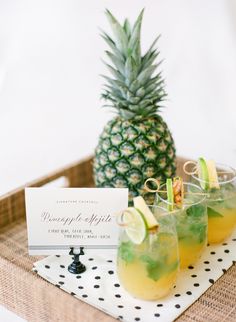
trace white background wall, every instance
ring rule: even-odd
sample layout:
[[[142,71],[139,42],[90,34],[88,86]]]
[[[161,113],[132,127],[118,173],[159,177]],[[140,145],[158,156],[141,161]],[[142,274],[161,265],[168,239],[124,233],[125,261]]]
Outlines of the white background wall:
[[[54,0],[27,0],[0,0],[0,140],[1,144],[0,173],[1,182],[0,193],[4,193],[26,182],[91,153],[96,145],[98,136],[107,120],[113,116],[108,110],[102,108],[100,98],[102,79],[98,76],[105,71],[100,59],[106,46],[99,36],[98,26],[108,30],[108,24],[103,13],[106,6],[121,20],[126,16],[134,20],[141,8],[146,7],[143,25],[143,50],[147,48],[157,34],[162,33],[158,46],[165,61],[162,67],[166,80],[169,99],[162,113],[173,133],[176,143],[178,155],[197,158],[200,154],[236,166],[236,146],[234,138],[236,134],[236,115],[235,111],[236,95],[236,50],[235,1],[209,0],[138,0],[134,1],[86,0]]]
[[[106,46],[99,36],[98,26],[108,30],[108,26],[103,13],[106,6],[119,18],[130,17],[133,21],[142,8],[146,7],[143,26],[143,49],[147,49],[155,36],[161,32],[162,36],[158,44],[165,62],[162,67],[165,75],[169,99],[162,113],[173,133],[176,143],[178,154],[193,158],[203,155],[236,166],[236,108],[236,0],[137,0],[133,1],[121,0],[88,0],[84,1],[78,0],[0,0],[0,164],[0,195],[16,187],[66,164],[92,153],[97,142],[98,136],[107,120],[113,116],[108,111],[101,108],[100,94],[102,81],[99,75],[105,71],[100,59]]]

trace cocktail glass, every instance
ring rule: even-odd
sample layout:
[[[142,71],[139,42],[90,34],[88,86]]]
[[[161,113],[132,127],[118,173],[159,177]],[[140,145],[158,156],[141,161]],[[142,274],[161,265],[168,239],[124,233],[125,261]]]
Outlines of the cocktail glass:
[[[216,164],[216,169],[218,177],[219,189],[215,188],[211,189],[206,189],[207,199],[206,198],[208,217],[208,241],[210,244],[219,243],[223,241],[231,235],[236,226],[236,170],[226,165],[220,164]],[[198,184],[202,186],[209,186],[207,182],[198,178],[197,174],[191,174],[191,181]]]
[[[183,184],[185,192],[183,202],[181,208],[174,204],[174,209],[172,213],[175,219],[176,227],[178,238],[180,261],[180,268],[185,268],[194,265],[201,256],[207,244],[207,212],[205,200],[206,200],[206,196],[200,187],[194,184],[184,182]],[[165,184],[160,187],[160,191],[164,192],[158,192],[157,195],[156,202],[162,207],[168,207],[172,205],[167,201],[166,184]]]
[[[124,288],[133,296],[141,299],[150,300],[155,300],[166,296],[173,288],[175,284],[179,268],[179,260],[177,235],[175,227],[175,221],[172,215],[163,208],[155,206],[148,206],[155,216],[159,224],[159,226],[156,232],[148,231],[145,238],[141,244],[134,244],[125,231],[125,227],[121,230],[120,234],[117,261],[117,270],[119,279]]]

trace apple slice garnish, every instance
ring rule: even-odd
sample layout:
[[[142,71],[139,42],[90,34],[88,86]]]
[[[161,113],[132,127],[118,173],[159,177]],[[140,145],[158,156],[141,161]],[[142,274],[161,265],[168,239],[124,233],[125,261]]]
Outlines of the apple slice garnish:
[[[209,179],[209,183],[210,189],[220,189],[220,185],[219,185],[217,172],[216,167],[214,160],[209,160],[208,159],[207,164]]]
[[[140,196],[133,198],[134,206],[141,214],[144,218],[146,222],[148,230],[151,231],[157,231],[159,225],[155,217],[152,212],[147,205],[143,197]]]
[[[200,184],[203,190],[214,189],[212,188],[218,189],[220,188],[218,180],[218,176],[217,174],[215,162],[212,160],[207,160],[201,157],[201,158],[198,159],[197,170],[198,168],[198,176],[200,180]]]

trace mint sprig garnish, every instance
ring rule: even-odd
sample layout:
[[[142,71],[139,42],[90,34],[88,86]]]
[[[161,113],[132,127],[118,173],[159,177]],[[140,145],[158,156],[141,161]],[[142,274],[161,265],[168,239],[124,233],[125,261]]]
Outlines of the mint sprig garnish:
[[[155,281],[159,280],[163,275],[166,275],[175,270],[178,266],[178,261],[176,261],[171,264],[166,263],[166,258],[163,258],[163,260],[155,260],[150,257],[151,256],[146,255],[142,255],[140,258],[142,261],[146,263],[146,268],[148,273],[148,277],[154,280]]]
[[[205,215],[205,207],[203,205],[199,204],[198,205],[194,205],[190,207],[186,210],[186,214],[189,216],[191,216],[195,218],[197,218]]]
[[[134,253],[133,244],[130,242],[122,242],[120,246],[119,247],[118,251],[119,255],[125,262],[129,263],[133,261],[135,257]]]

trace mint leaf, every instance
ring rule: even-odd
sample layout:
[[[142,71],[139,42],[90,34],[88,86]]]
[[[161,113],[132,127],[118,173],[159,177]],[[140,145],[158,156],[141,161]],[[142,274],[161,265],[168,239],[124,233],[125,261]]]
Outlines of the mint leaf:
[[[224,217],[222,214],[216,211],[212,208],[211,207],[207,207],[208,216],[209,218],[220,217]]]
[[[198,205],[194,205],[190,207],[186,210],[186,214],[189,216],[196,217],[194,218],[200,217],[205,215],[205,207],[203,205],[199,204]]]
[[[129,263],[133,261],[135,256],[134,255],[133,244],[130,242],[123,242],[119,247],[118,252],[119,256],[126,262]]]
[[[190,226],[190,230],[192,233],[192,238],[196,238],[197,239],[199,243],[201,243],[206,239],[207,233],[207,228],[206,224],[200,223],[195,223]]]
[[[207,226],[205,225],[201,225],[199,228],[198,237],[199,243],[201,243],[205,241],[207,237]]]
[[[162,276],[167,274],[175,270],[178,266],[178,261],[175,262],[170,265],[166,263],[166,256],[165,256],[163,261],[159,260],[153,260],[150,256],[146,255],[142,255],[140,258],[142,261],[146,263],[147,273],[148,271],[148,277],[156,281],[162,277]]]
[[[155,260],[153,260],[150,256],[146,255],[144,255],[140,257],[141,260],[146,263],[147,273],[148,271],[148,277],[149,277],[155,281],[156,281],[163,275],[164,271],[165,265],[159,261]]]

